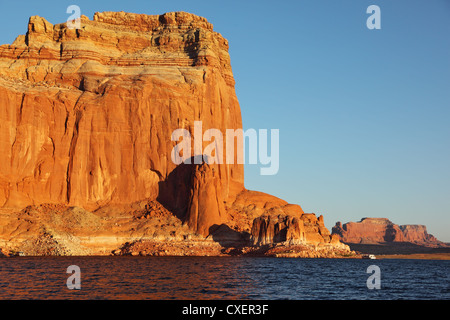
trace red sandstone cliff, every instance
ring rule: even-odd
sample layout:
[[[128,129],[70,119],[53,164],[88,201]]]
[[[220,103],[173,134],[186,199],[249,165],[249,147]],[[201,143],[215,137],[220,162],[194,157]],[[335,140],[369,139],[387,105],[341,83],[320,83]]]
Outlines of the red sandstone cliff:
[[[420,245],[427,246],[440,246],[444,244],[438,240],[432,235],[427,233],[426,225],[396,225],[386,218],[364,218],[357,222],[350,222],[343,224],[339,221],[332,229],[332,234],[338,236],[342,242],[347,243],[376,244],[376,243],[409,242]]]
[[[213,128],[221,130],[242,128],[240,108],[235,92],[227,42],[206,19],[185,12],[175,12],[152,16],[119,12],[96,13],[92,21],[83,15],[80,30],[69,30],[65,24],[53,25],[41,17],[30,17],[27,34],[17,37],[13,44],[0,46],[0,151],[4,158],[0,165],[0,245],[42,255],[35,248],[39,243],[47,254],[80,254],[105,253],[120,246],[128,251],[137,240],[153,242],[152,246],[138,245],[142,252],[155,251],[162,241],[201,240],[210,235],[217,240],[250,241],[254,244],[287,243],[334,247],[349,251],[323,226],[323,218],[304,213],[300,207],[266,194],[245,190],[242,164],[173,164],[170,152],[178,142],[170,140],[174,129],[186,129],[193,135],[195,121],[202,121],[202,131]],[[195,148],[192,144],[192,156],[199,156]],[[201,150],[210,143],[204,141]]]
[[[161,196],[159,183],[167,179],[176,166],[171,160],[171,151],[176,142],[171,142],[171,134],[175,129],[184,128],[192,132],[195,119],[203,121],[203,128],[234,129],[242,127],[239,105],[235,94],[227,41],[203,18],[183,12],[154,16],[107,12],[95,14],[93,22],[83,17],[80,30],[70,30],[63,24],[53,26],[43,18],[31,17],[26,36],[19,36],[13,44],[0,46],[0,121],[0,149],[4,160],[0,164],[0,205],[21,208],[27,205],[46,203],[63,203],[92,208],[107,204],[126,203]],[[218,168],[225,198],[243,188],[243,165],[223,165]],[[168,185],[167,195],[174,193]]]

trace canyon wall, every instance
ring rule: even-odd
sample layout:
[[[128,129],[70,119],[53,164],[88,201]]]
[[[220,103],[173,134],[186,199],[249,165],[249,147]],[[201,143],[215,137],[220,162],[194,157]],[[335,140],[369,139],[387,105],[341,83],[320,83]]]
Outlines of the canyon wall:
[[[39,17],[31,17],[26,36],[19,36],[13,44],[0,46],[0,122],[0,149],[4,160],[0,164],[0,205],[18,208],[33,204],[50,203],[65,203],[94,209],[105,204],[126,203],[151,198],[170,198],[174,188],[165,185],[166,194],[160,194],[160,183],[166,181],[177,165],[171,161],[171,152],[177,141],[171,141],[172,131],[181,128],[193,132],[194,121],[201,119],[204,131],[212,127],[221,130],[242,128],[240,109],[235,93],[227,42],[205,19],[186,13],[171,13],[160,16],[153,16],[106,12],[95,14],[93,22],[83,16],[80,30],[69,30],[65,24],[53,25]],[[218,166],[224,198],[243,187],[243,165]]]

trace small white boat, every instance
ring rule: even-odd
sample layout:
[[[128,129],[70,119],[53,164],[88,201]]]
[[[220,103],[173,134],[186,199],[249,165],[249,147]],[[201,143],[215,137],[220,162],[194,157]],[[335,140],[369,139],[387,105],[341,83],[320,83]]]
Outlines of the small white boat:
[[[362,258],[365,259],[376,259],[376,256],[372,254],[367,254],[369,255],[363,255]]]

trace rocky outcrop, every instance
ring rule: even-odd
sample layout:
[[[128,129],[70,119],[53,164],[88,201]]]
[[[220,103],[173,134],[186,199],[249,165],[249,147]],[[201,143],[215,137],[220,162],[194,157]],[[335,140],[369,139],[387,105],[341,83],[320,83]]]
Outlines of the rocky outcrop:
[[[223,202],[221,181],[218,175],[217,165],[213,167],[205,163],[201,165],[195,166],[195,170],[193,172],[191,184],[191,195],[188,208],[189,207],[186,218],[186,223],[196,232],[203,235],[208,235],[211,233],[222,224],[228,222],[228,215]]]
[[[228,224],[238,231],[249,231],[251,242],[256,245],[261,245],[281,243],[293,245],[329,246],[349,251],[349,247],[341,243],[337,235],[331,235],[329,231],[324,224],[324,219],[322,215],[318,217],[313,213],[304,213],[303,209],[298,205],[290,204],[285,201],[274,196],[259,192],[244,190],[238,195],[233,203],[229,208],[231,220]]]
[[[270,195],[244,189],[244,166],[237,160],[240,138],[234,139],[232,149],[224,138],[223,150],[216,145],[215,156],[227,154],[227,150],[234,150],[234,159],[227,159],[225,164],[205,163],[205,148],[211,145],[211,139],[202,139],[207,129],[217,129],[223,134],[228,130],[242,129],[241,113],[235,90],[227,42],[206,19],[184,12],[174,12],[161,15],[146,15],[121,12],[95,13],[93,21],[82,15],[80,29],[69,29],[65,23],[54,25],[38,16],[30,17],[27,34],[17,37],[13,44],[0,46],[0,152],[3,157],[0,167],[0,246],[35,255],[80,255],[116,253],[163,252],[162,243],[169,243],[176,254],[200,254],[188,247],[201,244],[207,252],[234,252],[240,248],[272,244],[315,246],[325,244],[323,255],[337,248],[347,250],[323,225],[323,217],[303,213],[302,208]],[[201,140],[192,139],[190,147],[177,156],[183,161],[173,161],[173,149],[182,140],[190,138],[172,136],[176,129],[183,129],[192,136],[199,135]],[[201,121],[200,131],[196,133],[196,121]],[[307,247],[313,256],[316,249]]]
[[[339,236],[340,240],[345,243],[375,244],[380,243],[405,242],[409,242],[420,245],[429,246],[434,246],[445,245],[427,232],[426,226],[422,225],[397,225],[386,218],[364,218],[357,222],[350,222],[343,224],[339,221],[332,229],[333,235]]]
[[[262,245],[281,242],[288,242],[294,244],[303,243],[306,241],[305,234],[305,228],[302,220],[298,217],[284,216],[272,216],[263,216],[256,218],[253,222],[251,233],[253,243]]]
[[[315,214],[301,214],[300,216],[278,215],[279,216],[269,215],[264,215],[255,219],[253,222],[251,233],[253,243],[261,245],[273,243],[279,243],[286,242],[291,245],[307,244],[316,246],[329,245],[342,248],[349,248],[340,243],[338,236],[334,235],[332,236],[328,230],[324,225],[323,216],[316,217]]]

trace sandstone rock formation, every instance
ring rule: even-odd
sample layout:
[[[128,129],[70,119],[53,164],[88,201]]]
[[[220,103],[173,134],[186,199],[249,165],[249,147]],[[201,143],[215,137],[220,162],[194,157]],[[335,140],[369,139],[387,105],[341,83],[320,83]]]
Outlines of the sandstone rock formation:
[[[409,242],[420,245],[427,246],[439,246],[444,244],[436,239],[435,237],[427,233],[426,225],[397,225],[386,218],[364,218],[357,222],[350,222],[343,224],[339,221],[332,229],[332,234],[338,236],[342,242],[347,243],[375,244],[380,243],[405,242]]]
[[[303,214],[299,216],[283,215],[273,216],[275,215],[264,215],[254,219],[251,233],[252,239],[254,244],[265,244],[283,242],[287,242],[294,245],[297,244],[305,244],[305,243],[317,245],[324,244],[339,244],[338,236],[335,235],[331,236],[329,231],[324,225],[323,216],[316,218],[315,214]]]
[[[216,227],[228,221],[228,216],[222,198],[222,188],[217,166],[212,167],[207,164],[203,164],[201,165],[196,165],[193,174],[191,184],[191,196],[189,201],[188,210],[186,218],[187,223],[192,229],[197,231],[199,234],[208,235],[214,231],[210,229]]]
[[[253,221],[253,225],[251,233],[254,244],[260,244],[264,245],[267,244],[287,241],[293,244],[306,242],[305,232],[305,228],[302,220],[297,217],[287,216],[272,216],[262,216],[257,218]]]
[[[240,110],[235,93],[227,42],[205,19],[186,13],[170,13],[160,16],[153,16],[106,12],[95,14],[93,22],[83,17],[80,30],[70,30],[63,24],[53,26],[43,18],[31,17],[26,36],[19,36],[13,44],[0,46],[0,98],[1,108],[0,149],[4,158],[0,166],[0,205],[21,208],[30,204],[59,203],[94,208],[107,204],[128,203],[148,198],[156,199],[159,194],[159,183],[166,180],[176,166],[171,160],[171,151],[176,142],[171,141],[171,133],[180,127],[192,131],[195,119],[203,121],[203,129],[216,128],[220,130],[242,128]],[[225,195],[229,195],[229,184],[243,185],[243,165],[223,165],[218,168]]]
[[[13,44],[0,46],[0,151],[4,159],[0,163],[0,247],[8,246],[34,254],[104,254],[108,252],[128,252],[133,246],[155,248],[154,241],[199,242],[208,247],[216,241],[231,241],[242,246],[253,244],[282,243],[321,245],[346,249],[323,225],[323,217],[303,213],[302,208],[269,195],[244,189],[244,166],[237,161],[239,143],[233,143],[234,163],[224,164],[194,163],[211,141],[191,144],[191,150],[183,150],[183,163],[172,162],[172,150],[178,142],[173,140],[172,133],[177,129],[184,129],[195,136],[194,122],[202,120],[202,134],[210,128],[222,131],[242,129],[240,108],[236,95],[227,42],[206,19],[184,12],[175,12],[152,16],[119,12],[95,13],[93,21],[82,15],[80,29],[69,29],[65,23],[53,25],[43,18],[35,16],[30,18],[27,33],[17,37]],[[227,146],[224,140],[223,150],[215,150],[216,155],[225,153]]]

